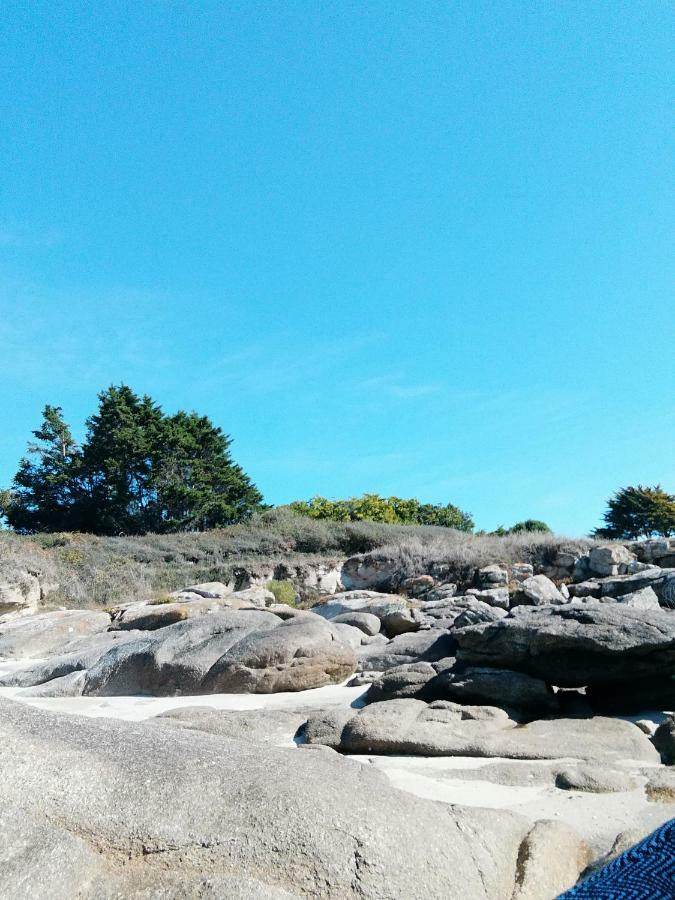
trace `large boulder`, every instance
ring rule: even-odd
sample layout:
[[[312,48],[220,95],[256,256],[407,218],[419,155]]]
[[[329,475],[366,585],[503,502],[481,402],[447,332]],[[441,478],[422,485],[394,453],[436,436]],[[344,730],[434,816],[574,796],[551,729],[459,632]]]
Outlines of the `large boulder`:
[[[636,556],[621,544],[610,544],[593,547],[589,552],[589,570],[592,575],[603,577],[623,574],[627,565],[635,560]]]
[[[443,698],[461,703],[505,707],[528,716],[555,714],[561,709],[552,689],[542,680],[520,672],[484,667],[456,667],[440,673],[433,683],[434,698]]]
[[[0,624],[0,657],[43,657],[61,650],[65,645],[77,638],[105,631],[110,625],[110,617],[107,613],[87,610],[58,610],[55,611],[9,619]]]
[[[349,716],[342,710],[331,726],[325,719],[326,713],[310,716],[305,732],[307,741],[327,744],[347,753],[411,755],[496,757],[516,759],[545,759],[574,758],[595,761],[636,760],[651,764],[659,760],[658,753],[644,733],[631,722],[610,718],[538,720],[519,727],[502,709],[486,706],[466,706],[446,701],[436,701],[428,705],[418,699],[401,699],[371,704]]]
[[[653,567],[631,574],[605,578],[601,580],[601,596],[606,597],[612,597],[616,598],[639,591],[650,586],[658,596],[661,605],[668,607],[675,607],[675,568],[661,568],[654,566]]]
[[[369,613],[359,612],[353,612],[349,613],[345,613],[335,616],[331,620],[333,624],[346,624],[358,628],[365,634],[369,636],[373,636],[379,633],[381,628],[381,622],[378,617]]]
[[[340,575],[340,579],[346,591],[361,590],[388,590],[396,587],[403,580],[400,563],[396,560],[378,556],[377,554],[365,554],[350,558],[343,564]]]
[[[159,696],[166,695],[200,693],[202,681],[209,670],[228,650],[252,632],[261,635],[280,626],[281,620],[270,612],[255,610],[225,610],[210,615],[188,620],[171,625],[109,650],[88,670],[84,693],[94,695],[127,695],[142,694]]]
[[[141,631],[107,631],[93,634],[70,642],[63,646],[57,654],[6,674],[0,678],[0,687],[31,687],[44,684],[53,680],[61,678],[75,672],[82,672],[90,668],[113,647],[143,638]]]
[[[544,900],[558,896],[561,892],[573,887],[591,860],[591,850],[577,832],[565,823],[553,820],[539,820],[534,825],[521,846],[516,886],[511,900]]]
[[[433,628],[428,630],[405,634],[395,637],[387,643],[370,645],[361,648],[359,655],[359,666],[364,671],[383,671],[399,665],[423,661],[432,662],[452,656],[456,645],[452,637],[446,630]]]
[[[313,896],[336,900],[423,897],[433,900],[510,898],[515,884],[519,847],[530,827],[524,818],[507,812],[440,805],[393,788],[379,771],[333,754],[302,752],[180,728],[53,714],[0,700],[2,735],[0,743],[0,815],[6,840],[0,841],[0,893],[3,897],[65,900],[76,895],[83,900],[128,896],[143,900],[160,897],[228,897],[252,900]]]
[[[635,609],[619,604],[591,604],[582,606],[571,605],[539,608],[519,607],[508,616],[496,622],[454,630],[453,635],[458,645],[457,658],[469,665],[489,666],[525,672],[555,685],[570,687],[608,683],[675,673],[675,615],[665,610],[656,611]]]
[[[266,693],[307,690],[343,681],[356,670],[356,658],[349,644],[340,639],[341,633],[318,617],[311,616],[282,622],[276,629],[262,633],[252,632],[226,651],[210,668],[199,689],[205,693],[232,693],[249,692]],[[359,641],[363,633],[347,625],[337,626],[355,632]]]
[[[563,604],[567,602],[564,596],[550,579],[542,574],[529,577],[520,584],[519,589],[525,602],[535,606],[539,606],[553,604]]]
[[[371,591],[362,590],[358,591],[348,591],[333,595],[330,600],[312,607],[312,612],[326,619],[332,619],[344,614],[355,612],[366,613],[376,616],[381,620],[387,616],[407,609],[407,602],[403,597]]]

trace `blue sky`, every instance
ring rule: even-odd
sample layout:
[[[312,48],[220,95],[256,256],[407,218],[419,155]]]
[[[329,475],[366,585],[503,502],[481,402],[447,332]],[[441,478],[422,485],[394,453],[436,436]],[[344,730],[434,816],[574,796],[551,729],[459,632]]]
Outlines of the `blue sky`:
[[[529,517],[545,518],[557,531],[579,535],[599,523],[608,494],[627,483],[660,483],[675,491],[675,311],[673,301],[671,108],[673,13],[666,3],[379,2],[9,3],[0,33],[0,426],[0,484],[8,484],[46,401],[61,405],[78,435],[101,387],[124,381],[171,410],[184,407],[208,414],[234,438],[233,452],[271,502],[374,491],[458,504],[487,529]]]

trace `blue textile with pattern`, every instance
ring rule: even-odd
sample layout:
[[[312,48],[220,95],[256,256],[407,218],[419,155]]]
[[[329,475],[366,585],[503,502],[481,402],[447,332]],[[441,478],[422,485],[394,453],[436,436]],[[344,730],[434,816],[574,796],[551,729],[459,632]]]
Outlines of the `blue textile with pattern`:
[[[576,886],[560,896],[557,900],[583,900],[588,897],[597,900],[673,900],[675,896],[675,819],[671,819],[645,839]]]

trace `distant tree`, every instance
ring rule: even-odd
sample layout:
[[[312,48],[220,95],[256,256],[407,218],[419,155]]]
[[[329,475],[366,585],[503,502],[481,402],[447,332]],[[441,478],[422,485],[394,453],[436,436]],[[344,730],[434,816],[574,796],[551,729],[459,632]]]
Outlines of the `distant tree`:
[[[261,494],[240,467],[232,460],[229,449],[232,440],[206,417],[183,411],[167,417],[149,396],[140,397],[125,385],[110,387],[99,395],[99,410],[87,420],[87,432],[82,448],[76,446],[58,407],[45,406],[43,427],[34,433],[40,443],[29,445],[30,458],[23,459],[10,490],[0,492],[0,511],[10,526],[21,532],[78,530],[99,534],[139,533],[206,529],[244,520],[263,504]]]
[[[318,519],[327,519],[335,521],[370,521],[394,524],[430,525],[452,528],[469,532],[473,530],[474,524],[471,516],[451,504],[444,505],[424,504],[415,499],[404,499],[393,496],[385,498],[377,494],[364,494],[363,496],[341,500],[331,500],[317,496],[308,501],[297,501],[290,504],[290,508],[299,514]]]
[[[32,432],[37,441],[29,443],[27,456],[22,459],[10,490],[3,491],[0,497],[0,506],[8,524],[19,532],[70,530],[74,525],[73,508],[78,489],[77,481],[81,460],[81,454],[65,421],[60,407],[45,405],[43,412],[43,420],[40,428]]]
[[[537,532],[546,533],[552,533],[551,529],[544,521],[533,519],[530,519],[517,523],[507,530],[509,534],[528,533],[533,533]]]
[[[675,495],[668,494],[658,485],[651,487],[637,485],[620,489],[608,500],[608,508],[604,515],[605,526],[595,530],[594,536],[603,538],[633,540],[658,536],[669,536],[675,534]]]

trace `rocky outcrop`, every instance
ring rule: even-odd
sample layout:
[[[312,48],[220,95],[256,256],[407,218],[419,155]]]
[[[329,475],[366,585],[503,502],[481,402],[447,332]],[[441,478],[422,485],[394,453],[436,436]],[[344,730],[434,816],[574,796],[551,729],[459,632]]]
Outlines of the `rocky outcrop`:
[[[573,887],[591,860],[591,850],[574,829],[562,822],[551,820],[538,820],[521,845],[518,860],[516,885],[511,900],[539,900],[556,897],[563,891]]]
[[[323,743],[347,753],[498,757],[517,759],[557,759],[566,757],[604,762],[623,759],[658,762],[658,753],[644,733],[632,723],[610,718],[538,720],[519,727],[502,709],[486,706],[469,706],[438,700],[428,705],[417,699],[402,699],[372,704],[357,712],[341,710],[338,716],[332,713],[310,717],[305,731],[308,742]]]
[[[0,846],[0,895],[7,897],[57,898],[150,897],[209,897],[286,898],[301,896],[370,900],[392,897],[422,896],[435,900],[456,896],[481,898],[510,897],[514,887],[519,847],[530,827],[521,817],[504,812],[441,806],[394,789],[379,772],[333,754],[303,753],[181,728],[54,715],[0,700],[3,739],[0,743],[0,818],[6,839]]]
[[[675,672],[675,617],[668,611],[635,609],[618,604],[596,604],[584,606],[517,607],[510,615],[495,622],[454,630],[453,635],[458,645],[457,658],[468,665],[487,666],[521,671],[555,685],[570,687],[628,681],[635,678],[662,677]]]
[[[329,623],[309,613],[284,621],[271,612],[259,610],[225,610],[166,627],[106,652],[88,671],[84,687],[84,694],[105,695],[151,694],[156,696],[178,694],[249,691],[266,693],[281,690],[301,690],[343,680],[356,669],[356,659],[351,648],[339,640]]]
[[[76,638],[105,631],[110,625],[110,617],[107,613],[87,610],[60,610],[25,617],[9,618],[0,623],[0,657],[40,657],[55,653],[61,650]]]
[[[312,607],[312,612],[326,619],[331,619],[344,614],[356,612],[365,613],[376,616],[381,620],[387,616],[407,609],[407,604],[405,598],[390,594],[367,590],[355,590],[335,594],[327,601]]]

